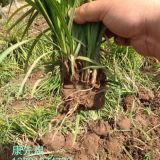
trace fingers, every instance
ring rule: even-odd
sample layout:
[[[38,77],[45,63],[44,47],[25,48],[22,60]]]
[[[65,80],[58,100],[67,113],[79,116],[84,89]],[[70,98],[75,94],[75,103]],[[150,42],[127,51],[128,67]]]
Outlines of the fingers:
[[[81,6],[75,10],[75,19],[74,19],[76,23],[82,24],[86,22],[97,22],[102,20],[103,19],[103,15],[104,15],[106,11],[106,7],[105,6],[105,10],[102,4],[102,1],[94,1],[92,2],[86,3]]]
[[[75,10],[75,16],[74,21],[77,23],[82,24],[88,22],[95,22],[102,21],[104,20],[104,16],[106,16],[108,11],[109,11],[111,5],[110,1],[104,0],[106,1],[99,0],[95,0],[97,1],[94,1],[87,3],[84,4]],[[115,34],[108,29],[106,29],[106,34],[108,38],[114,37],[116,43],[120,45],[125,45],[125,46],[130,44],[130,40],[129,39],[120,37]]]

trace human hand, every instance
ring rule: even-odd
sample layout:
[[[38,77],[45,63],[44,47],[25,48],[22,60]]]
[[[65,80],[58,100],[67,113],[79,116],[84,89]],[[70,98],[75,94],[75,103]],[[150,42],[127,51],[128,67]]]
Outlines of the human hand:
[[[113,36],[118,44],[125,45],[131,45],[138,52],[143,55],[148,56],[153,56],[160,59],[160,44],[159,46],[160,40],[160,0],[133,0],[135,1],[127,0],[97,0],[95,1],[84,4],[80,7],[76,9],[75,14],[75,22],[81,24],[88,22],[95,22],[102,21],[106,27],[106,31],[108,36]]]

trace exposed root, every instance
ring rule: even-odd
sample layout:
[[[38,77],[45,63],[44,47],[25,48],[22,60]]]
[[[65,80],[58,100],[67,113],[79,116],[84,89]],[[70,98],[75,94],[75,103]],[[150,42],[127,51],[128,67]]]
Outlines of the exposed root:
[[[66,113],[77,104],[78,104],[77,111],[81,110],[98,109],[102,107],[103,106],[105,102],[105,98],[106,88],[104,87],[98,88],[92,87],[87,89],[83,89],[84,87],[84,86],[79,84],[77,88],[68,88],[65,84],[62,89],[62,96],[64,103],[64,107],[61,107],[59,111],[61,113]]]
[[[97,70],[93,70],[92,76],[91,83],[93,86],[96,84],[97,74]]]
[[[68,112],[63,118],[62,120],[60,119],[61,122],[59,126],[59,123],[58,123],[53,127],[57,129],[55,130],[52,138],[51,141],[53,141],[59,131],[59,129],[60,131],[66,119],[68,118],[77,110],[78,104],[77,104],[72,108],[68,111]],[[50,122],[53,123],[53,121]]]
[[[77,105],[77,110],[83,110],[98,109],[102,107],[104,105],[105,101],[105,96],[106,90],[105,86],[106,80],[106,76],[103,69],[89,69],[83,70],[83,63],[80,61],[75,61],[74,71],[74,75],[71,74],[72,72],[69,61],[68,59],[64,64],[61,74],[62,80],[61,90],[64,107],[59,107],[58,110],[61,113],[67,113],[73,108]]]

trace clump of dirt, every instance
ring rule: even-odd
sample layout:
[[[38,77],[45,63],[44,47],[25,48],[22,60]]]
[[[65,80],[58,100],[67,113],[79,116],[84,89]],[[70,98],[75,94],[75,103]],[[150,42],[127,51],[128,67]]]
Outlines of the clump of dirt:
[[[90,131],[98,135],[99,136],[109,136],[107,135],[111,133],[111,127],[107,121],[106,122],[102,120],[98,120],[100,121],[93,121],[90,123],[89,123],[88,127]]]
[[[86,156],[93,158],[95,158],[96,155],[98,151],[99,145],[99,143],[100,137],[98,136],[94,133],[86,133],[88,134],[84,135],[82,142],[80,145],[80,153],[85,153]]]
[[[74,68],[75,72],[73,76],[72,74],[71,63],[69,60],[65,60],[67,61],[64,61],[64,65],[61,70],[61,81],[62,83],[61,88],[62,98],[64,102],[64,107],[59,108],[59,112],[61,113],[65,113],[73,109],[74,110],[89,110],[93,109],[96,110],[104,106],[105,101],[106,85],[106,77],[105,72],[103,69],[99,69],[95,70],[91,69],[88,72],[82,71],[83,66],[83,62],[79,61],[76,61],[75,64]]]
[[[95,110],[100,108],[104,105],[105,101],[105,95],[106,91],[105,87],[100,87],[88,88],[88,89],[83,85],[78,85],[75,87],[72,85],[64,85],[62,89],[62,95],[64,102],[64,106],[63,110],[58,110],[62,113],[65,113],[70,110],[74,108],[74,106],[76,110],[86,110],[95,109]]]
[[[8,160],[17,159],[21,159],[22,157],[22,155],[16,154],[18,155],[13,155],[13,147],[17,144],[13,144],[9,143],[9,144],[4,145],[6,146],[2,146],[0,143],[0,160]]]
[[[9,143],[8,147],[3,149],[3,151],[0,151],[0,160],[4,160],[8,159],[13,158],[12,153],[12,148],[11,150],[12,146],[11,147]]]
[[[123,140],[122,141],[121,137],[109,137],[109,139],[105,141],[104,148],[105,148],[109,158],[112,159],[118,159],[116,158],[120,157],[120,155],[123,149],[122,150]]]
[[[139,88],[138,96],[139,100],[143,102],[145,101],[149,101],[153,99],[154,97],[154,92],[150,90],[146,89],[142,87]]]
[[[117,126],[122,130],[129,130],[131,127],[131,122],[129,118],[125,116],[119,116],[117,119]]]
[[[148,121],[146,115],[141,115],[141,113],[137,113],[135,119],[136,122],[138,126],[143,127],[147,125]]]
[[[74,146],[76,149],[77,146],[75,145],[77,145],[74,141],[74,135],[72,133],[68,133],[65,137],[65,144],[64,149],[67,150],[72,150]]]
[[[42,141],[43,145],[47,147],[48,150],[53,150],[53,151],[62,149],[64,147],[65,143],[65,137],[60,133],[58,133],[54,135],[54,134],[53,132],[49,132],[47,133],[42,137]]]
[[[155,110],[160,109],[160,92],[156,92],[158,93],[155,93],[155,97],[154,98],[151,102],[151,106],[152,110]]]
[[[140,106],[140,103],[138,99],[135,95],[130,95],[126,96],[123,100],[122,103],[124,110],[129,112],[133,110],[133,111]]]

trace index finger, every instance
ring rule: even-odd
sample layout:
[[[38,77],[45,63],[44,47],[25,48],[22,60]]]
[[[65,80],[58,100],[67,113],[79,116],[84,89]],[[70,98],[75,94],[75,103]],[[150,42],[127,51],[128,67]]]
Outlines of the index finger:
[[[75,16],[74,21],[77,23],[82,24],[88,22],[95,22],[102,21],[106,11],[107,11],[106,5],[104,9],[104,5],[101,4],[103,4],[102,1],[98,0],[96,1],[94,1],[87,3],[84,4],[78,8],[76,8],[75,12]]]

